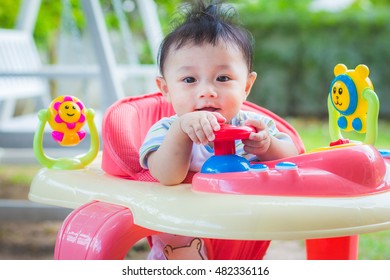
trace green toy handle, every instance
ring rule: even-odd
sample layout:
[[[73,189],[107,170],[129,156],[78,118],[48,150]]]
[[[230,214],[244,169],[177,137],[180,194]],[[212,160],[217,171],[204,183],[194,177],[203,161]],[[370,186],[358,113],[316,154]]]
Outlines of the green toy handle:
[[[367,123],[366,134],[364,142],[366,144],[375,145],[377,139],[378,133],[378,122],[380,103],[376,93],[372,90],[369,88],[367,88],[363,90],[363,98],[367,100],[368,104],[367,119]]]

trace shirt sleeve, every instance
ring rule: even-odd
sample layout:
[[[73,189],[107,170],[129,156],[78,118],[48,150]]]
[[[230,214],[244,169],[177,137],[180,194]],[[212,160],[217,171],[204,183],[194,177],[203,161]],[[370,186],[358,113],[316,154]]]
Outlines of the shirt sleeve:
[[[168,130],[176,118],[176,117],[164,118],[153,125],[149,130],[139,151],[140,157],[140,164],[143,169],[148,169],[147,160],[150,154],[158,149],[164,140]]]

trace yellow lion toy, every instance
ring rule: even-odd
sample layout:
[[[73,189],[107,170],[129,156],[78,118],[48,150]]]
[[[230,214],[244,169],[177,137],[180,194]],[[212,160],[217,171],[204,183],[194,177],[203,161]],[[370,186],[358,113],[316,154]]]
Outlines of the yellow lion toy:
[[[374,145],[377,137],[377,122],[379,111],[379,102],[372,83],[369,77],[369,69],[366,65],[360,64],[354,69],[349,69],[343,64],[337,64],[334,69],[334,73],[335,77],[330,86],[330,90],[328,100],[329,122],[330,133],[332,142],[343,138],[342,137],[340,130],[349,131],[355,131],[359,133],[365,133],[366,137],[364,143]]]

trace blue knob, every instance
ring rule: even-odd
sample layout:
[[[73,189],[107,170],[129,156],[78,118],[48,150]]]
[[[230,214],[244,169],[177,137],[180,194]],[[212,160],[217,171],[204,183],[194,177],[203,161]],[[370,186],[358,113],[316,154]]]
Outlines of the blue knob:
[[[297,168],[298,168],[296,164],[291,162],[280,162],[275,165],[275,169],[280,170],[297,170]]]
[[[379,150],[380,153],[383,158],[390,158],[390,150]]]
[[[264,171],[269,169],[269,167],[265,164],[251,164],[250,167],[252,171]]]
[[[250,164],[248,160],[242,157],[235,155],[221,155],[217,156],[213,155],[202,165],[201,173],[215,174],[219,173],[234,172],[242,172],[250,170]]]

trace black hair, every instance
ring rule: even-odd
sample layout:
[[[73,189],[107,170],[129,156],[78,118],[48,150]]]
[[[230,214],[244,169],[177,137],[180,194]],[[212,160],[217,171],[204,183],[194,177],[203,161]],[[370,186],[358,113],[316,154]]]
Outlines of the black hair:
[[[232,43],[239,47],[242,52],[247,64],[248,70],[252,72],[253,48],[252,50],[253,40],[252,35],[238,23],[238,15],[235,9],[230,5],[224,4],[223,1],[212,1],[208,5],[202,0],[197,0],[183,6],[182,20],[177,20],[176,27],[165,37],[160,46],[158,57],[159,69],[162,76],[164,64],[170,50],[173,46],[176,50],[189,43],[196,45],[201,45],[205,43],[216,45],[221,40],[227,43]]]

